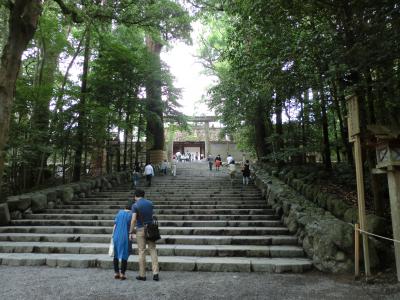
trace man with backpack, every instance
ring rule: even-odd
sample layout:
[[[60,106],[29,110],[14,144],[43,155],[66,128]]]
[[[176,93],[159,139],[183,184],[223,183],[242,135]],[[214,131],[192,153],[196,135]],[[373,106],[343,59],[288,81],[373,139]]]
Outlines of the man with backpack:
[[[159,268],[158,259],[155,241],[146,240],[145,233],[145,225],[152,224],[153,220],[154,209],[153,204],[150,200],[144,198],[145,194],[144,190],[136,189],[134,194],[135,202],[132,206],[132,216],[130,236],[132,240],[135,231],[134,228],[136,229],[136,240],[138,249],[139,265],[139,274],[136,278],[137,280],[144,281],[146,280],[146,259],[145,257],[146,245],[147,243],[151,257],[152,263],[153,281],[159,281]]]

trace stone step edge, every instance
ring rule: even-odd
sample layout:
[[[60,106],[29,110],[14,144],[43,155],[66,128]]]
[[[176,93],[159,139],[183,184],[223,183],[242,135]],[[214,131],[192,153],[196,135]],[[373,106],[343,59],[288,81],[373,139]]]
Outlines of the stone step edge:
[[[171,230],[175,229],[196,230],[236,230],[239,228],[245,231],[252,230],[265,230],[269,229],[274,230],[287,230],[287,227],[282,226],[276,227],[260,227],[256,226],[246,227],[228,227],[230,226],[218,227],[213,226],[205,227],[183,227],[167,226],[161,227],[160,225],[159,229]],[[77,228],[78,229],[93,229],[93,226],[0,226],[0,233],[7,233],[1,230],[3,229],[7,230],[16,229],[32,229],[36,228],[59,229],[66,228],[73,229]],[[112,229],[112,227],[108,226],[96,226],[96,229]]]
[[[281,224],[281,220],[178,220],[158,219],[159,226],[161,227],[161,224],[170,222],[175,223],[198,223],[202,224],[202,223],[206,224],[213,223],[244,223],[242,224],[249,223],[262,223],[277,224]],[[80,223],[78,222],[86,223],[105,222],[109,222],[113,224],[114,220],[113,219],[99,220],[64,219],[36,219],[22,218],[24,219],[11,220],[17,224],[29,221],[30,222],[48,223],[63,222],[71,222]]]
[[[225,257],[201,257],[179,256],[158,256],[160,271],[197,271],[220,272],[257,272],[280,273],[286,272],[301,273],[311,269],[312,267],[312,261],[306,258],[269,258]],[[61,267],[84,268],[97,268],[112,269],[112,258],[106,255],[100,254],[92,254],[88,255],[80,254],[38,254],[12,253],[8,254],[0,253],[0,264],[11,266],[38,266]],[[138,271],[138,256],[129,256],[128,265],[128,270]],[[151,259],[147,255],[147,269],[151,270]]]
[[[281,234],[273,235],[248,235],[244,236],[230,235],[176,235],[166,234],[162,236],[162,239],[216,239],[214,240],[223,239],[233,239],[237,240],[250,239],[248,240],[257,239],[257,240],[264,239],[293,239],[297,240],[297,236],[285,235]],[[0,233],[0,237],[24,236],[29,237],[27,236],[38,237],[78,237],[105,237],[109,238],[112,236],[109,234],[83,234],[77,233],[79,234],[67,233],[35,233]]]
[[[269,251],[273,250],[276,251],[280,250],[289,251],[291,250],[296,251],[300,250],[303,251],[302,247],[294,245],[216,245],[201,245],[179,244],[157,244],[157,248],[164,249],[198,249],[199,251],[204,250],[260,250]],[[95,248],[108,249],[109,245],[108,243],[85,243],[77,242],[73,243],[65,242],[60,243],[58,242],[18,242],[0,241],[0,247],[8,247],[12,246],[19,247],[60,247],[65,248],[69,247],[74,248]],[[133,240],[133,249],[137,249],[137,244]]]

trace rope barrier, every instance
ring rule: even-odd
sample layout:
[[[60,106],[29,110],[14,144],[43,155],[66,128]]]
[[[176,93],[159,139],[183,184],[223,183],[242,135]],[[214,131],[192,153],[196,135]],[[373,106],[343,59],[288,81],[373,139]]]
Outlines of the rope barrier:
[[[350,225],[355,230],[359,231],[360,233],[376,237],[382,239],[397,243],[400,243],[400,241],[399,240],[395,240],[387,237],[382,236],[368,232],[361,229],[356,229],[354,225],[355,224],[349,223],[346,224]]]

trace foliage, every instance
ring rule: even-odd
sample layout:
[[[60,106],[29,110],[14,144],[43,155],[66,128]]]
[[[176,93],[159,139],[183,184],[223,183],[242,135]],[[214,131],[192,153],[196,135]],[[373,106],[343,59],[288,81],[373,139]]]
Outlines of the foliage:
[[[67,181],[71,179],[79,133],[83,132],[83,174],[98,172],[96,167],[104,165],[102,153],[106,152],[107,171],[112,171],[114,165],[124,164],[125,169],[132,163],[134,152],[141,149],[133,147],[133,142],[142,140],[146,126],[144,117],[147,113],[145,84],[153,76],[161,77],[162,100],[162,111],[169,122],[184,125],[186,121],[179,111],[180,90],[174,87],[172,77],[167,67],[162,65],[161,69],[145,45],[145,36],[150,35],[166,46],[172,40],[180,39],[190,43],[190,15],[177,1],[105,1],[100,4],[96,1],[86,1],[79,5],[75,1],[56,0],[43,3],[43,10],[35,35],[23,57],[21,72],[16,85],[16,93],[11,120],[11,128],[7,154],[8,167],[6,179],[13,193],[31,189],[45,182],[49,184],[60,179]],[[83,90],[81,85],[83,77],[82,64],[85,46],[89,53],[87,90]],[[124,138],[124,152],[112,148],[117,136]],[[6,22],[8,9],[1,5],[0,14]],[[4,46],[3,34],[0,45]],[[57,171],[61,166],[62,174]]]

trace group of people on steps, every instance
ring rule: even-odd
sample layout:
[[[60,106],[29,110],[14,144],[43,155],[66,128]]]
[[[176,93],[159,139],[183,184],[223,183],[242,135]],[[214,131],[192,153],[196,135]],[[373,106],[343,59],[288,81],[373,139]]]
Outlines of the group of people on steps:
[[[242,163],[241,170],[243,178],[243,185],[248,185],[251,171],[250,173],[250,165],[249,160],[246,160],[246,161]],[[236,175],[236,164],[234,159],[232,155],[228,154],[227,159],[227,164],[229,169],[229,173],[232,185],[234,179]],[[207,159],[209,165],[209,169],[211,172],[214,164],[215,166],[216,171],[219,171],[221,166],[222,166],[222,161],[221,156],[219,153],[215,158],[214,160],[210,154]]]
[[[145,252],[147,244],[151,257],[153,278],[154,282],[159,280],[159,269],[156,243],[145,238],[144,227],[153,222],[154,212],[154,204],[149,200],[144,198],[145,194],[144,190],[138,188],[140,178],[142,174],[142,169],[137,162],[132,170],[132,187],[135,189],[134,194],[134,204],[128,201],[124,209],[120,210],[115,217],[112,237],[113,245],[113,263],[115,275],[115,279],[125,280],[128,262],[128,258],[132,253],[132,241],[136,238],[138,252],[139,266],[139,274],[136,279],[142,281],[146,281],[146,265]],[[147,186],[150,187],[154,173],[154,169],[150,162],[147,162],[144,168],[143,174],[146,178]],[[243,185],[249,185],[250,169],[249,159],[242,164],[241,170],[243,177]],[[229,168],[231,183],[233,184],[236,172],[236,166],[234,158],[229,154],[227,157],[227,164]],[[209,168],[211,172],[213,164],[218,172],[223,163],[219,153],[214,160],[210,155],[208,158]],[[177,160],[174,155],[171,165],[172,176],[176,176],[176,164]],[[166,159],[161,165],[161,172],[166,175],[167,164]]]

